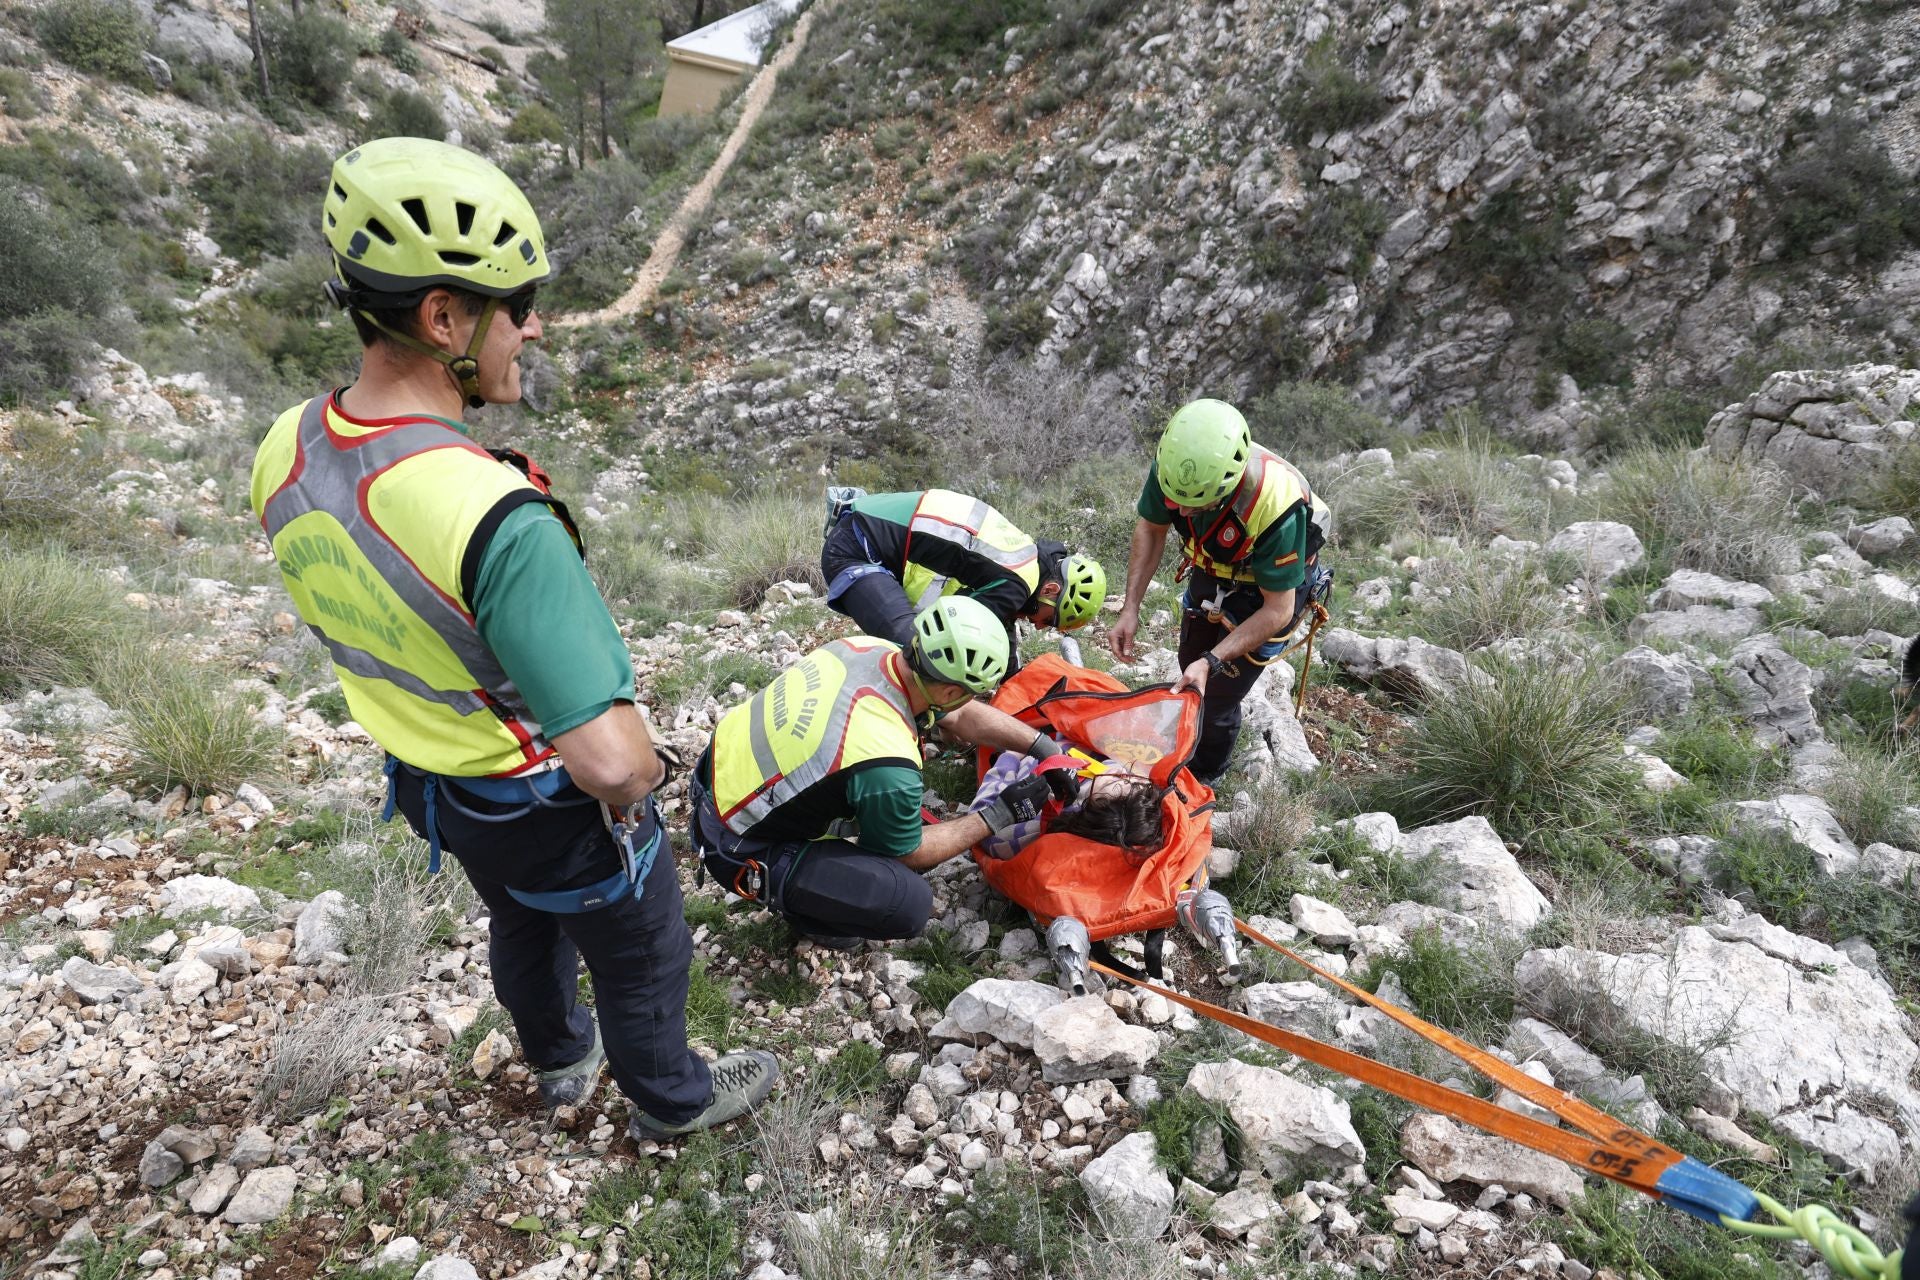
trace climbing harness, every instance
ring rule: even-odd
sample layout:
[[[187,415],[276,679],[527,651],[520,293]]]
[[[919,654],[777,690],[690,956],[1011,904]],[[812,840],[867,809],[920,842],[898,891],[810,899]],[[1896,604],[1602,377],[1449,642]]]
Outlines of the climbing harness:
[[[1820,1205],[1792,1211],[1725,1174],[1650,1137],[1579,1098],[1529,1076],[1522,1070],[1316,965],[1236,918],[1237,933],[1286,957],[1565,1123],[1562,1129],[1425,1078],[1173,990],[1095,961],[1091,968],[1154,993],[1274,1047],[1434,1111],[1627,1186],[1700,1219],[1747,1235],[1806,1241],[1837,1271],[1853,1280],[1896,1280],[1902,1254],[1884,1255],[1869,1238]],[[1752,1221],[1763,1210],[1775,1223]]]
[[[388,785],[382,821],[391,821],[397,809],[396,773],[402,769],[423,779],[424,824],[429,847],[429,875],[440,873],[442,846],[438,809],[442,802],[469,820],[493,825],[520,820],[538,808],[567,809],[600,802],[585,793],[556,799],[573,784],[564,766],[520,777],[448,777],[412,767],[389,753],[383,771]],[[507,893],[526,906],[551,913],[578,914],[611,905],[640,890],[655,861],[664,838],[655,801],[649,796],[640,815],[635,805],[616,817],[608,812],[610,833],[621,858],[621,868],[611,875],[583,888],[544,892],[521,891],[508,886]],[[462,802],[461,795],[515,808],[496,813],[482,812]],[[650,828],[651,835],[642,843],[639,831]]]

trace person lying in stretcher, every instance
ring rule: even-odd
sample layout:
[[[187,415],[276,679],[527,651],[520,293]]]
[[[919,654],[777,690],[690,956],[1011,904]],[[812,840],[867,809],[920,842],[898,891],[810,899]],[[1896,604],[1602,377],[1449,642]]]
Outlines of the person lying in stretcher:
[[[1003,860],[1012,858],[1042,834],[1070,834],[1119,848],[1135,862],[1143,861],[1164,845],[1163,790],[1142,773],[1128,772],[1133,767],[1120,761],[1090,761],[1081,781],[1078,798],[1055,811],[1052,805],[1040,817],[1016,824],[1005,832],[990,835],[980,846],[989,856]],[[984,777],[968,810],[976,813],[991,803],[1009,786],[1034,773],[1040,761],[1008,751],[999,753]]]

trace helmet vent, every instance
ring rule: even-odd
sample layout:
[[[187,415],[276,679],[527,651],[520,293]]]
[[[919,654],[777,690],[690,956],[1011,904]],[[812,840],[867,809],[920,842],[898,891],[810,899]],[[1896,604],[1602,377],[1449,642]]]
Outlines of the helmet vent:
[[[494,248],[506,245],[518,232],[511,223],[503,221],[500,229],[493,241]]]
[[[477,255],[455,251],[441,251],[438,255],[443,262],[451,266],[467,267],[477,264],[480,260]]]
[[[365,225],[366,232],[389,246],[397,245],[396,239],[392,234],[377,217],[369,217]]]
[[[334,183],[332,189],[334,197],[343,203],[347,201],[348,197],[346,192],[340,184]]]
[[[426,235],[432,235],[432,227],[423,201],[417,197],[402,200],[402,207],[422,233]]]
[[[476,213],[475,206],[466,202],[456,202],[455,208],[459,235],[464,238],[470,235],[473,221]]]

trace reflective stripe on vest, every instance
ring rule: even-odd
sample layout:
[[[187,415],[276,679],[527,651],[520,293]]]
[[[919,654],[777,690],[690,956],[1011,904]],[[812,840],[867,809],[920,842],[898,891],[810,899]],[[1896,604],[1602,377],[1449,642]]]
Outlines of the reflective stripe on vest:
[[[292,464],[262,507],[260,516],[297,608],[336,666],[356,717],[391,753],[419,768],[458,777],[516,773],[554,754],[517,690],[481,638],[466,607],[420,568],[421,564],[458,565],[480,520],[495,503],[532,484],[448,424],[415,420],[354,435],[337,432],[327,424],[328,396],[312,399],[298,411]],[[443,491],[460,496],[447,513],[423,513],[419,527],[385,528],[373,517],[374,488],[398,466],[438,452],[444,456],[428,464],[446,472]],[[322,579],[328,592],[310,586],[307,577]]]
[[[1293,465],[1263,447],[1256,446],[1231,499],[1203,532],[1190,526],[1185,548],[1188,560],[1201,571],[1224,579],[1253,582],[1256,575],[1241,566],[1261,536],[1300,504],[1313,509],[1315,502],[1304,476]]]
[[[802,658],[749,701],[726,712],[714,733],[712,752],[715,808],[730,831],[745,836],[779,809],[835,773],[862,764],[884,761],[918,769],[921,762],[919,735],[904,684],[905,666],[897,660],[898,646],[874,638],[856,637],[832,642]]]
[[[1003,568],[1032,592],[1039,586],[1039,551],[1034,541],[993,507],[981,500],[941,488],[924,491],[908,526],[902,582],[907,595],[921,608],[941,595],[962,589],[913,561],[912,541],[915,536],[933,537],[955,543]]]

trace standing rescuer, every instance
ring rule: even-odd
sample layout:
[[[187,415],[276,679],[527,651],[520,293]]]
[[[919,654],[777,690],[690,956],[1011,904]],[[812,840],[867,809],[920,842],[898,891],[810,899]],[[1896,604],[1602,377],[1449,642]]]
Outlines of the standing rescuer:
[[[1140,604],[1161,559],[1170,530],[1179,530],[1184,557],[1177,577],[1185,580],[1175,691],[1192,686],[1203,695],[1203,727],[1191,766],[1194,775],[1211,785],[1228,770],[1241,722],[1241,703],[1261,673],[1285,649],[1285,640],[1326,596],[1332,576],[1317,563],[1327,515],[1297,468],[1253,441],[1244,417],[1231,404],[1202,398],[1177,410],[1164,430],[1136,507],[1139,519],[1131,541],[1124,604],[1109,634],[1110,649],[1121,661],[1134,661]]]
[[[726,712],[691,778],[695,840],[707,868],[726,888],[772,907],[804,935],[831,947],[917,935],[930,917],[932,890],[920,873],[959,855],[990,836],[1036,818],[1049,795],[1075,794],[1073,769],[1061,768],[1011,784],[985,810],[940,823],[922,823],[922,736],[935,722],[997,688],[1008,670],[1005,627],[982,605],[964,597],[942,597],[917,614],[905,649],[885,639],[857,636],[831,642],[796,662],[751,700]],[[1050,759],[1065,754],[1054,740],[994,708],[974,703],[976,743]]]
[[[551,274],[538,221],[522,192],[494,165],[457,147],[416,138],[387,138],[351,150],[334,164],[321,214],[336,273],[326,291],[352,318],[366,349],[358,382],[290,409],[272,425],[255,458],[251,493],[297,611],[331,656],[353,716],[388,752],[389,802],[430,845],[436,871],[442,848],[456,856],[489,911],[492,978],[549,1106],[578,1105],[590,1095],[604,1064],[634,1105],[632,1133],[669,1136],[736,1118],[766,1097],[779,1073],[772,1054],[741,1051],[708,1066],[687,1047],[684,1014],[692,949],[676,875],[651,797],[666,771],[635,703],[630,657],[586,570],[577,529],[538,468],[521,455],[479,447],[459,421],[465,408],[520,399],[520,347],[542,335],[533,292]],[[579,959],[592,973],[599,1016],[576,1000]]]

